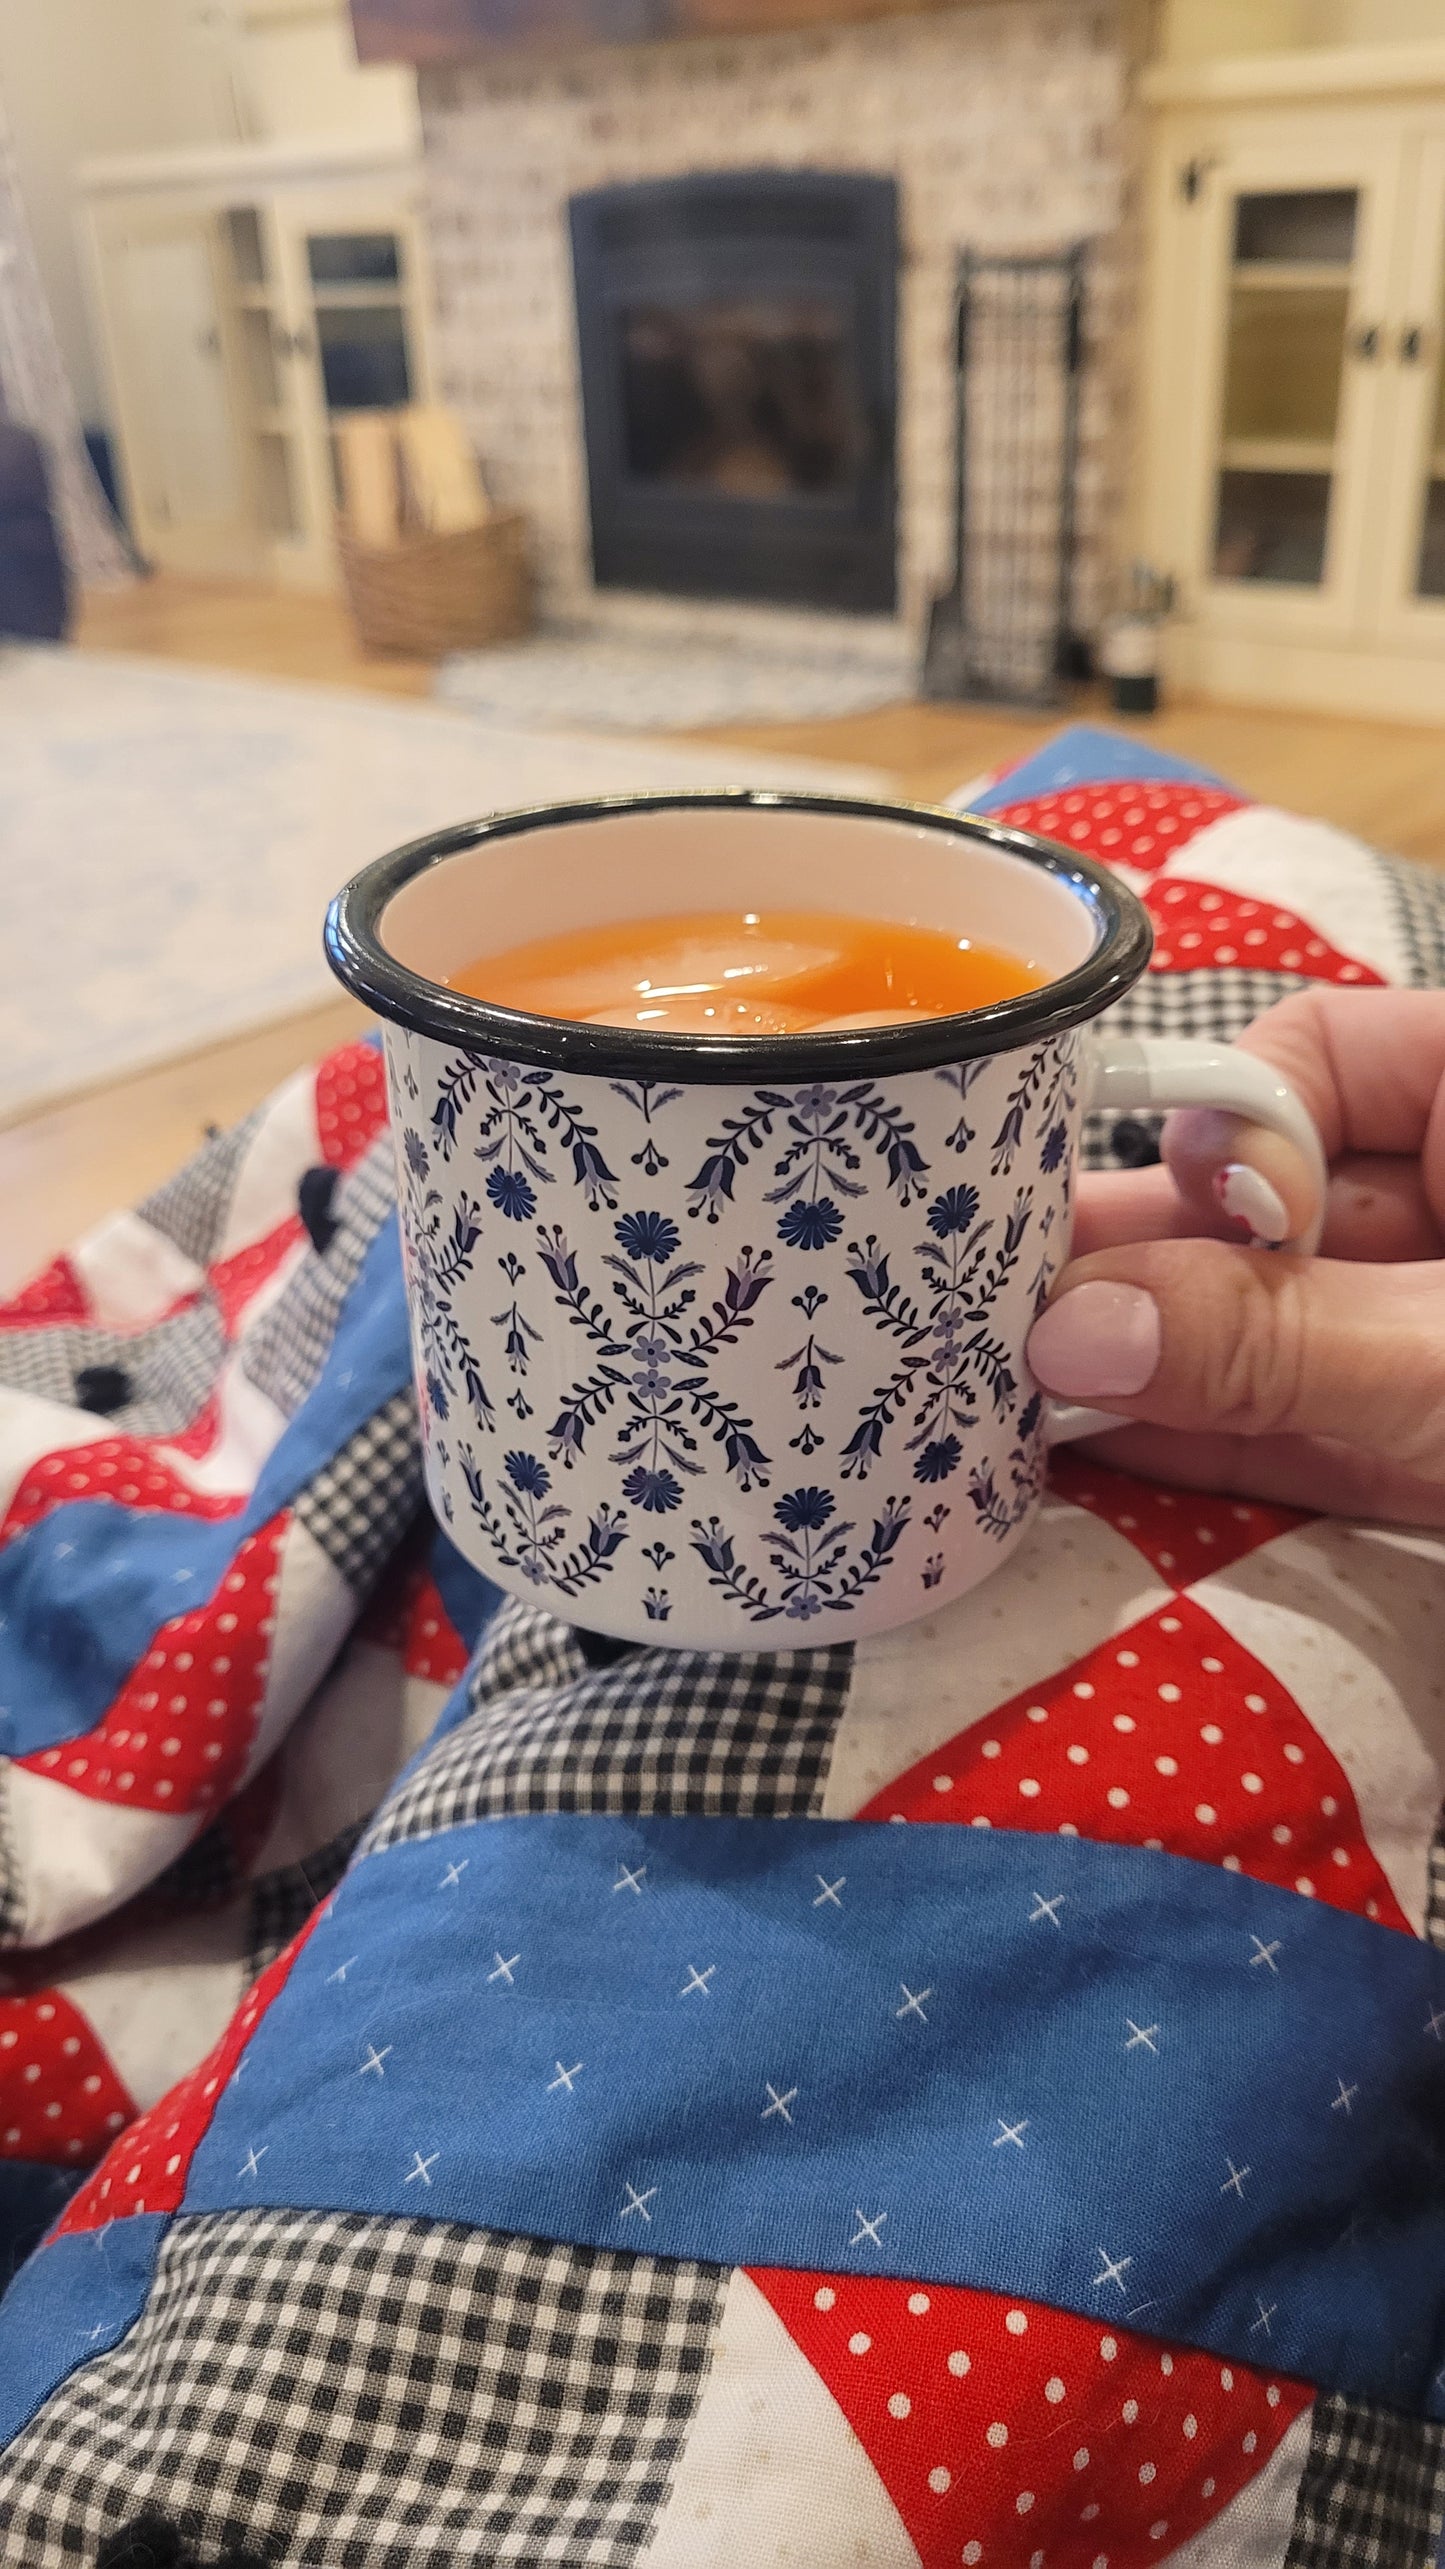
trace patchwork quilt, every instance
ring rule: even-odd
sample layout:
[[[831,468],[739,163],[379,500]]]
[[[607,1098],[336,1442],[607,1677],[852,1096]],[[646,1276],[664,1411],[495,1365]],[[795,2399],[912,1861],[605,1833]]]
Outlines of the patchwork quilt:
[[[393,2569],[458,2560],[600,2569],[1430,2569],[1445,2525],[1445,1538],[1162,1489],[1065,1452],[1030,1543],[975,1594],[909,1629],[857,1644],[730,1658],[618,1645],[495,1592],[424,1514],[379,1053],[363,1041],[290,1083],[133,1212],[103,1224],[0,1314],[0,2227],[14,2278],[0,2303],[0,2550],[9,2569]],[[1112,735],[1073,730],[989,789],[984,806],[1118,866],[1155,919],[1154,968],[1118,1013],[1132,1029],[1229,1035],[1306,983],[1445,984],[1445,884]],[[1089,1133],[1094,1166],[1148,1160],[1154,1130],[1136,1117]]]

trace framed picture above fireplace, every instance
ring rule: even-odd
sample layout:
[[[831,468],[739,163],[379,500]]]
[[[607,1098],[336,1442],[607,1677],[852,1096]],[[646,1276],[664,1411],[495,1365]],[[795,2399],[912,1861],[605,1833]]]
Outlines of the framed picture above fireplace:
[[[589,43],[630,43],[659,38],[765,32],[842,20],[862,20],[920,14],[956,4],[956,0],[349,0],[360,60],[441,61],[473,51]]]
[[[599,586],[784,603],[835,611],[891,613],[897,604],[895,507],[897,191],[891,178],[768,169],[699,175],[585,192],[569,202],[594,579]]]

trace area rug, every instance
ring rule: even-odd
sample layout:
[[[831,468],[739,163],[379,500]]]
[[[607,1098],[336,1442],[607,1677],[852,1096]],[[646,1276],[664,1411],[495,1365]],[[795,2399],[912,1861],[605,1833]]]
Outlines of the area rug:
[[[397,843],[474,814],[580,795],[741,783],[878,791],[880,779],[862,769],[491,725],[432,707],[325,689],[278,686],[101,654],[13,648],[0,653],[0,841],[5,927],[0,993],[0,1119],[314,1005],[336,991],[321,957],[321,921],[328,898],[361,863]]]
[[[603,730],[645,731],[702,728],[731,723],[798,722],[858,714],[917,694],[918,648],[910,637],[862,639],[855,649],[770,647],[753,642],[728,644],[688,637],[614,636],[583,629],[558,629],[513,646],[452,656],[441,665],[434,691],[438,699],[486,718],[544,727],[563,719]]]

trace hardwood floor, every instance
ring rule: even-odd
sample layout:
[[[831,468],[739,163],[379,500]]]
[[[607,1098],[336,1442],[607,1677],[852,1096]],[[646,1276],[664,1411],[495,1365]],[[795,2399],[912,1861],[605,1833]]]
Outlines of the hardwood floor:
[[[183,1158],[211,1122],[225,1123],[244,1112],[276,1082],[363,1022],[360,1009],[340,997],[335,1003],[61,1104],[0,1132],[0,1291],[7,1290],[101,1214],[130,1202]],[[1138,726],[1142,739],[1208,765],[1255,796],[1324,818],[1380,846],[1445,869],[1445,759],[1439,734],[1423,728],[1185,702]],[[163,578],[85,600],[76,640],[91,648],[156,656],[272,678],[426,696],[432,676],[427,665],[363,655],[337,598]],[[1023,755],[1058,728],[1059,719],[980,708],[908,704],[838,721],[729,728],[693,737],[776,752],[857,761],[885,771],[905,798],[934,801],[975,775]],[[1087,718],[1114,720],[1087,698],[1076,710]]]

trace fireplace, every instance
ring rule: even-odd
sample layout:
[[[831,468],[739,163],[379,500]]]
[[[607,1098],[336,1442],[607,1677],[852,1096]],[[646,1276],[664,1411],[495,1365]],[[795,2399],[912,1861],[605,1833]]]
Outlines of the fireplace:
[[[897,190],[891,179],[772,169],[715,173],[590,190],[569,200],[593,569],[597,586],[771,602],[864,613],[891,612],[897,604],[895,493]]]

